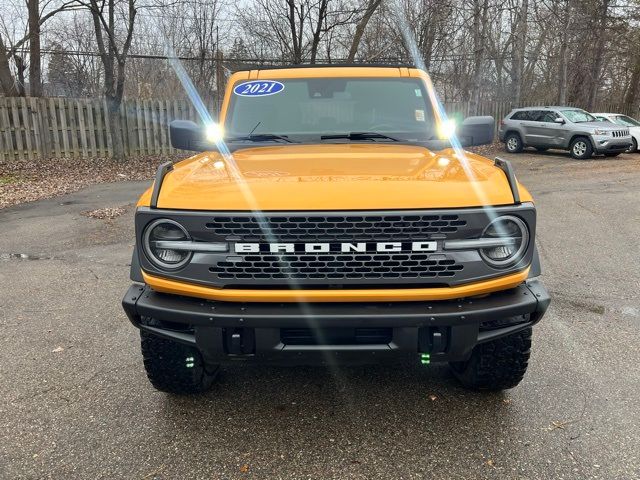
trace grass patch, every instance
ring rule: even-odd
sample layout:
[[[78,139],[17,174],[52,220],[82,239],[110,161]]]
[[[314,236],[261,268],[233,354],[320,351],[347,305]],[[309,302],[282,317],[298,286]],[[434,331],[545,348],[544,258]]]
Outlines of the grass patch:
[[[16,175],[9,174],[7,175],[0,175],[0,186],[14,184],[14,183],[18,183],[21,179]]]

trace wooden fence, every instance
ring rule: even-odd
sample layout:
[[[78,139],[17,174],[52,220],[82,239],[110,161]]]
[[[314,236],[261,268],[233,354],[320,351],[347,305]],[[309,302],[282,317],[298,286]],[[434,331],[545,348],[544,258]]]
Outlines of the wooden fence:
[[[112,152],[112,137],[106,117],[106,101],[96,99],[40,98],[26,98],[0,97],[0,161],[19,159],[31,160],[54,157],[109,157]],[[169,154],[178,152],[170,146],[168,128],[169,122],[175,119],[200,120],[192,103],[186,100],[125,100],[120,111],[125,151],[128,156]],[[478,114],[493,116],[498,122],[512,109],[510,102],[480,102]],[[449,115],[468,116],[470,112],[469,101],[444,104]],[[615,105],[599,106],[598,111],[608,111],[632,114],[636,113]],[[213,113],[215,101],[206,106]]]
[[[106,101],[97,99],[31,98],[0,97],[0,160],[26,159],[30,160],[53,157],[109,157],[112,153],[112,135],[107,118]],[[122,103],[120,112],[125,152],[128,156],[170,154],[178,151],[170,147],[168,125],[173,119],[200,120],[191,102],[184,100],[127,100]]]

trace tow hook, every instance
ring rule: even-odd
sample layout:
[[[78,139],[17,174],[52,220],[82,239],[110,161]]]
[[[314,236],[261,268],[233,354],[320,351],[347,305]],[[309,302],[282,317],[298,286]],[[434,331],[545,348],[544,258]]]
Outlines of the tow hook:
[[[255,353],[255,331],[251,328],[228,328],[224,330],[224,337],[225,349],[228,355],[250,355]]]

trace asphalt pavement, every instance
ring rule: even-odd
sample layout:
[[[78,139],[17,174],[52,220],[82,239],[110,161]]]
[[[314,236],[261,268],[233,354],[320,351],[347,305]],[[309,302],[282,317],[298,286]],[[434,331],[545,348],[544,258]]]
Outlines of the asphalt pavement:
[[[146,183],[119,183],[94,186],[77,193],[0,211],[0,479],[112,479],[278,479],[282,478],[397,479],[640,479],[640,154],[580,162],[560,153],[503,155],[513,161],[519,179],[530,189],[538,205],[538,244],[543,264],[543,281],[552,294],[552,304],[544,320],[534,329],[534,345],[528,374],[519,387],[502,394],[480,394],[461,389],[445,366],[415,364],[404,367],[310,368],[225,367],[213,391],[197,397],[174,397],[155,391],[146,379],[140,355],[138,333],[124,316],[119,301],[129,285],[128,272],[132,245],[134,204]],[[113,220],[90,219],[80,213],[97,208],[127,206],[126,214]]]

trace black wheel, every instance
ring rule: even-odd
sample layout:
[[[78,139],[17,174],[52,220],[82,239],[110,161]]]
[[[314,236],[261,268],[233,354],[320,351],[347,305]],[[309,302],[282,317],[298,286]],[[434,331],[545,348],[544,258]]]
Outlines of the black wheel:
[[[512,153],[519,153],[523,150],[524,146],[520,137],[518,133],[511,132],[506,135],[504,140],[505,144],[505,148],[507,152]]]
[[[144,365],[148,378],[153,386],[160,391],[182,395],[202,393],[210,389],[217,374],[218,367],[210,368],[205,367],[202,357],[196,348],[169,340],[141,331],[141,347]]]
[[[592,156],[593,152],[593,148],[589,139],[585,137],[577,137],[571,142],[570,147],[570,152],[572,157],[576,159],[588,159]]]
[[[626,150],[626,153],[635,153],[637,150],[638,152],[638,144],[636,140],[632,136],[632,143],[628,150]]]
[[[617,157],[622,152],[619,152],[615,153],[605,153],[605,156],[608,157]]]
[[[548,150],[548,148],[546,147],[536,147],[536,150],[539,152],[544,152]]]
[[[530,355],[532,329],[528,328],[520,332],[489,342],[480,344],[475,347],[470,358],[464,362],[452,362],[451,367],[455,375],[464,386],[471,389],[497,391],[512,388],[518,385],[526,372]]]

